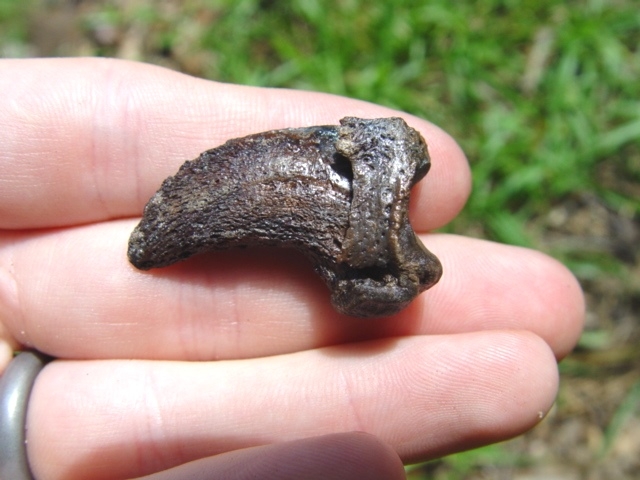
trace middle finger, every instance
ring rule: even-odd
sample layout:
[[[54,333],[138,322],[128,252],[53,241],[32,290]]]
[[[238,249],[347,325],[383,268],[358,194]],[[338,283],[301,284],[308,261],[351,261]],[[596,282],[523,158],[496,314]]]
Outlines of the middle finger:
[[[129,358],[195,360],[246,358],[287,353],[345,342],[403,335],[453,333],[495,329],[526,329],[543,337],[560,357],[574,345],[582,314],[580,289],[571,274],[558,263],[534,251],[449,235],[424,235],[424,244],[442,259],[445,274],[438,284],[417,298],[408,308],[394,317],[373,320],[349,318],[335,313],[329,302],[329,293],[303,257],[275,249],[253,249],[207,254],[167,268],[142,273],[131,266],[126,259],[126,244],[134,221],[116,221],[103,224],[47,232],[5,234],[0,245],[0,317],[20,343],[61,358]]]

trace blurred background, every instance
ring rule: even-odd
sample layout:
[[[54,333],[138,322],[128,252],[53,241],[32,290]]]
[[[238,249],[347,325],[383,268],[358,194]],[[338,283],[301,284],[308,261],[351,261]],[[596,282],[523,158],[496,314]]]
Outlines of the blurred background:
[[[445,231],[540,249],[563,261],[576,274],[585,291],[588,309],[585,331],[575,352],[561,363],[561,388],[555,408],[537,428],[517,439],[408,468],[410,479],[636,479],[640,472],[640,4],[637,0],[587,1],[533,0],[422,1],[408,0],[234,0],[57,0],[0,0],[0,57],[71,56],[109,56],[149,62],[201,77],[234,83],[324,91],[390,106],[431,120],[450,132],[464,148],[473,168],[474,190],[466,209]]]

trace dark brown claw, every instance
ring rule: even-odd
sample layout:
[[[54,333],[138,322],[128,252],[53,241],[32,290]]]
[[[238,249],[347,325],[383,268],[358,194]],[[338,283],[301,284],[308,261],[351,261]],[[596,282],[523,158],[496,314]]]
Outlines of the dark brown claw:
[[[202,153],[197,159],[185,162],[175,176],[167,178],[145,207],[143,218],[130,237],[128,255],[132,264],[142,270],[166,266],[202,252],[245,246],[271,245],[298,249],[307,256],[332,292],[331,302],[339,312],[358,317],[375,317],[391,315],[406,307],[418,294],[436,283],[443,272],[439,260],[424,247],[413,231],[408,218],[410,188],[429,171],[430,161],[424,139],[400,118],[364,119],[347,117],[340,120],[340,126],[325,126],[271,131],[231,140],[219,147]]]

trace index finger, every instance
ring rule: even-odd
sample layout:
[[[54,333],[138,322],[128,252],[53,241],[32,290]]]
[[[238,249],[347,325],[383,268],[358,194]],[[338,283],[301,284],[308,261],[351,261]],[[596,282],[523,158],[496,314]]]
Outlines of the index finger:
[[[453,139],[436,126],[420,119],[369,103],[320,93],[238,86],[211,82],[148,65],[109,59],[33,59],[0,61],[0,133],[0,228],[17,229],[66,226],[140,215],[144,205],[166,177],[174,174],[183,162],[232,138],[273,129],[338,123],[346,115],[370,118],[400,115],[427,140],[433,163],[432,171],[414,190],[412,221],[417,231],[437,228],[452,219],[463,206],[470,190],[470,174],[464,155]]]

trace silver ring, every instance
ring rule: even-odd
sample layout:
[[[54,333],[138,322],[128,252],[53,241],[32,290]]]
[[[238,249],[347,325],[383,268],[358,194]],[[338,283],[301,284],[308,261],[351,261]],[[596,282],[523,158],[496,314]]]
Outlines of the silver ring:
[[[10,363],[0,380],[0,478],[16,480],[34,480],[29,466],[26,449],[26,415],[30,394],[36,378],[49,359],[38,352],[25,351],[16,356]]]

